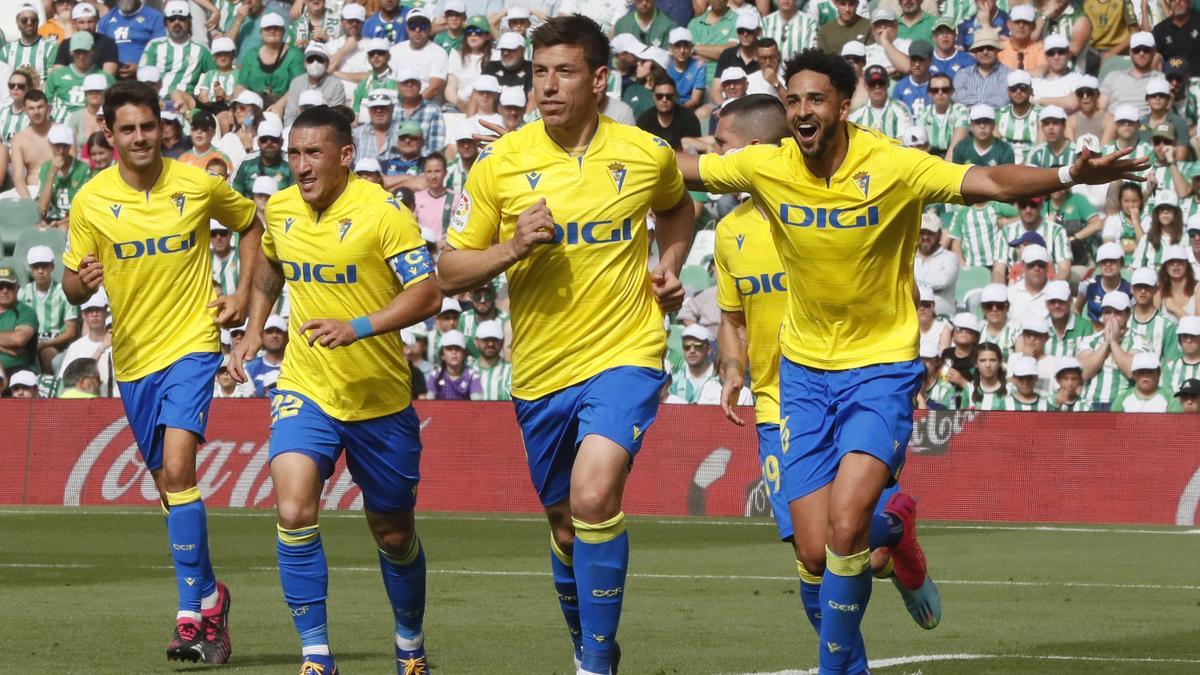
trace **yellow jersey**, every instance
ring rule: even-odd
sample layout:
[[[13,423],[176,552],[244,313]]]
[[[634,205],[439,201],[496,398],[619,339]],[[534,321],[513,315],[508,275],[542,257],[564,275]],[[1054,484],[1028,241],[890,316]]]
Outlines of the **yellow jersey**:
[[[351,175],[344,191],[324,212],[317,214],[302,197],[296,185],[272,195],[265,210],[266,227],[261,246],[266,257],[280,265],[290,298],[289,332],[292,337],[287,345],[277,388],[302,394],[319,405],[326,414],[343,421],[360,421],[402,411],[411,404],[411,377],[399,331],[374,335],[335,349],[308,345],[299,332],[305,322],[315,319],[350,320],[382,309],[405,288],[428,278],[434,269],[413,213],[379,186]]]
[[[648,210],[665,210],[677,205],[686,193],[672,150],[665,142],[641,130],[601,116],[593,140],[581,154],[570,154],[550,139],[541,120],[506,135],[481,152],[468,177],[452,218],[447,240],[455,248],[480,250],[512,238],[519,215],[544,197],[555,221],[555,238],[506,270],[510,291],[510,311],[512,326],[513,397],[529,400],[558,391],[616,366],[640,366],[661,370],[666,343],[663,314],[653,294],[647,264],[649,245],[645,222]]]
[[[256,213],[254,203],[236,192],[220,178],[165,157],[159,179],[148,192],[137,191],[122,178],[116,165],[101,171],[84,185],[70,206],[68,242],[63,257],[64,266],[76,272],[84,256],[95,255],[104,268],[104,287],[108,296],[113,318],[113,354],[116,380],[126,382],[136,380],[163,369],[189,353],[220,352],[219,330],[214,322],[215,314],[206,305],[215,299],[210,252],[210,218],[239,233],[250,226]]]
[[[779,423],[779,329],[787,310],[788,302],[785,272],[771,237],[770,224],[752,202],[747,201],[725,216],[716,226],[714,255],[717,283],[717,304],[722,310],[744,313],[749,366],[757,423]]]
[[[916,359],[918,355],[918,331],[914,297],[914,259],[922,210],[927,203],[963,203],[960,186],[969,166],[949,163],[921,151],[907,148],[873,130],[848,123],[849,144],[846,157],[834,176],[827,180],[811,174],[794,139],[787,139],[780,145],[753,145],[722,155],[704,155],[699,162],[704,185],[717,192],[748,192],[772,224],[772,236],[787,273],[789,309],[779,336],[783,355],[797,363],[818,369],[837,370]]]

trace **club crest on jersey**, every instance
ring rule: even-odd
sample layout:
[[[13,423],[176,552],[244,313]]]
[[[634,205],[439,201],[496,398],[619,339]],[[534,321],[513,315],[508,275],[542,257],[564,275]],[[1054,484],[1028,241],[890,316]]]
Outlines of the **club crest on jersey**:
[[[120,204],[110,204],[109,208],[115,219],[119,219],[119,217],[122,207]]]
[[[863,194],[864,198],[869,197],[869,189],[870,177],[868,173],[864,171],[860,171],[853,176],[853,180]]]
[[[348,218],[343,218],[339,223],[339,243],[343,240],[352,225],[352,219]]]
[[[532,171],[525,174],[525,178],[526,178],[531,190],[536,190],[538,184],[542,176],[538,171]]]
[[[284,232],[286,235],[295,222],[295,218],[289,217],[284,219]]]
[[[612,162],[607,167],[611,178],[618,193],[620,193],[623,187],[627,173],[626,166],[620,162]]]
[[[181,192],[175,192],[169,197],[177,209],[180,215],[182,216],[186,201],[186,196]]]

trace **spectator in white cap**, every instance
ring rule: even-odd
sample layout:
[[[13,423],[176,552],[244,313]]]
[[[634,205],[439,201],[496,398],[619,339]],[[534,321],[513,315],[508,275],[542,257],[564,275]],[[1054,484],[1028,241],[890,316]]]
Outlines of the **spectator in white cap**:
[[[735,22],[736,44],[729,46],[722,51],[717,61],[715,72],[715,82],[738,79],[737,75],[726,74],[727,69],[737,68],[740,75],[744,77],[758,70],[760,66],[757,60],[757,43],[761,30],[757,14],[739,13]],[[720,86],[713,86],[710,95],[711,102],[718,105],[723,102]]]
[[[95,359],[101,367],[101,391],[109,391],[111,379],[111,363],[106,354],[111,348],[111,332],[108,326],[108,301],[106,293],[101,289],[79,307],[79,314],[82,319],[82,335],[67,347],[61,358],[56,376],[61,379],[68,365],[78,359]],[[54,372],[51,368],[42,372]]]
[[[1003,407],[1007,411],[1034,411],[1039,412],[1051,410],[1052,403],[1050,399],[1038,391],[1038,385],[1041,379],[1039,375],[1039,364],[1035,358],[1027,356],[1017,356],[1011,361],[1010,374],[1011,385]]]
[[[1134,386],[1116,399],[1112,407],[1113,412],[1150,413],[1179,412],[1179,407],[1171,391],[1160,387],[1161,373],[1162,375],[1160,359],[1152,352],[1134,354],[1131,367]]]
[[[863,78],[867,88],[868,103],[851,113],[849,120],[857,124],[873,128],[888,136],[898,138],[902,130],[912,125],[912,118],[908,108],[902,103],[890,97],[889,93],[891,81],[883,65],[873,64],[866,67]]]
[[[437,366],[426,376],[427,398],[434,400],[483,400],[482,386],[477,374],[466,366],[465,336],[459,331],[452,329],[441,335],[438,351]]]
[[[869,65],[877,64],[885,67],[889,73],[911,71],[911,59],[909,52],[913,39],[898,37],[899,26],[896,14],[891,7],[882,5],[875,8],[870,15],[874,44],[867,45],[867,60]]]
[[[254,396],[254,387],[252,382],[238,383],[233,377],[229,368],[229,356],[225,355],[218,369],[214,379],[213,398],[246,398]]]
[[[1008,355],[1013,349],[1018,334],[1017,325],[1009,322],[1009,306],[1007,286],[997,283],[990,283],[981,290],[980,303],[985,324],[981,333],[980,342],[991,342],[999,346],[1003,350],[1006,360]]]
[[[716,98],[716,103],[720,105],[745,96],[748,89],[748,79],[744,70],[738,66],[730,66],[723,71],[721,77],[714,81],[713,92],[709,98]]]
[[[8,386],[9,392],[12,398],[25,399],[35,399],[41,397],[38,385],[38,378],[31,370],[19,370],[10,375],[8,382]]]
[[[706,403],[719,404],[721,386],[717,372],[711,358],[711,332],[696,322],[683,328],[682,344],[685,365],[672,374],[671,393],[681,398],[686,404],[699,404],[704,397]]]
[[[1032,79],[1028,73],[1020,70],[1012,70],[1007,74],[1006,81],[1008,104],[998,109],[996,119],[997,135],[1013,146],[1016,163],[1025,163],[1030,151],[1039,138],[1040,125],[1038,109],[1032,104]]]
[[[366,52],[369,69],[363,78],[355,87],[351,107],[358,115],[358,121],[362,122],[367,118],[363,103],[370,92],[385,89],[391,89],[396,96],[397,83],[394,78],[394,74],[390,67],[390,51],[391,43],[382,38],[365,38],[363,47]]]
[[[70,128],[61,124],[56,124],[49,131],[47,137],[51,147],[51,158],[42,165],[38,174],[39,189],[37,203],[42,218],[39,224],[42,227],[54,227],[65,231],[67,227],[70,207],[75,196],[92,175],[88,165],[74,156],[75,152],[74,134]]]
[[[1009,35],[1003,39],[1004,47],[998,55],[999,61],[1011,69],[1024,71],[1033,77],[1039,77],[1045,73],[1047,66],[1045,51],[1042,41],[1034,39],[1036,12],[1032,4],[1026,5],[1013,5],[1010,9],[1007,25]]]
[[[1016,344],[1016,348],[1010,360],[1010,367],[1016,362],[1012,359],[1025,358],[1032,358],[1036,361],[1038,379],[1035,386],[1037,393],[1044,396],[1050,394],[1055,384],[1054,380],[1057,357],[1048,354],[1046,350],[1050,332],[1049,323],[1043,318],[1034,317],[1026,319],[1020,326],[1021,332]]]
[[[361,158],[356,160],[353,168],[354,172],[358,177],[376,184],[382,186],[383,182],[382,177],[382,169],[377,159],[373,158]]]
[[[1056,105],[1049,105],[1042,108],[1038,116],[1043,142],[1033,146],[1026,158],[1025,163],[1030,165],[1044,168],[1068,165],[1073,162],[1075,153],[1071,140],[1065,136],[1066,114],[1062,108]]]
[[[1120,291],[1128,296],[1132,294],[1132,287],[1121,275],[1124,258],[1120,245],[1113,242],[1107,242],[1099,247],[1095,256],[1098,270],[1092,278],[1081,282],[1075,309],[1077,313],[1084,315],[1092,322],[1094,330],[1101,330],[1102,299],[1110,292]]]
[[[524,91],[517,87],[508,87],[501,91],[499,99],[499,112],[504,122],[504,127],[509,131],[513,131],[523,126],[528,102]]]
[[[482,321],[476,329],[474,343],[479,355],[474,361],[471,367],[480,383],[482,394],[482,400],[493,401],[510,401],[511,397],[512,364],[503,358],[503,350],[505,343],[505,334],[503,325],[497,320]]]
[[[1164,262],[1164,252],[1169,247],[1184,244],[1184,224],[1176,193],[1163,191],[1156,194],[1150,216],[1149,226],[1144,236],[1140,238],[1134,251],[1130,263],[1132,267],[1147,267],[1158,268]]]
[[[105,93],[109,86],[109,78],[103,73],[93,73],[86,76],[83,80],[82,88],[85,98],[85,107],[70,113],[67,117],[65,124],[70,127],[75,135],[75,142],[82,147],[94,133],[103,133],[104,128],[102,107]],[[4,123],[0,122],[0,128]]]
[[[178,160],[183,153],[191,149],[191,142],[189,137],[183,133],[183,124],[178,114],[169,110],[164,110],[160,113],[161,131],[160,149],[162,156]]]
[[[501,15],[496,27],[519,34],[523,39],[528,37],[528,32],[532,24],[533,15],[530,8],[525,5],[531,4],[528,0],[508,0],[504,3],[507,7],[507,12]],[[541,10],[539,20],[543,21],[550,16],[547,12]],[[549,4],[554,5],[559,4],[554,0],[550,0]]]
[[[449,50],[447,83],[445,90],[446,103],[457,106],[465,111],[463,107],[471,95],[476,78],[481,74],[484,64],[491,58],[492,44],[491,26],[484,16],[474,16],[467,22],[460,45]],[[442,32],[436,37],[440,38],[447,33]]]
[[[1045,66],[1045,72],[1038,76],[1033,77],[1033,101],[1036,106],[1059,105],[1069,114],[1079,109],[1079,101],[1075,95],[1082,77],[1074,71],[1067,36],[1059,33],[1044,36],[1042,44]],[[1098,81],[1092,87],[1098,96]],[[1093,96],[1093,104],[1099,101]]]
[[[935,308],[935,298],[932,290],[918,284],[917,288],[919,296],[917,310],[920,339],[920,343],[936,350],[940,353],[951,345],[951,325],[949,321],[937,315]]]
[[[1100,106],[1112,110],[1121,105],[1131,105],[1138,109],[1139,116],[1149,112],[1145,98],[1147,85],[1151,80],[1162,75],[1153,67],[1156,54],[1156,46],[1154,37],[1150,32],[1134,32],[1129,38],[1128,45],[1131,64],[1130,68],[1117,68],[1106,74],[1100,84],[1101,94]],[[1117,55],[1126,49],[1122,29],[1115,33],[1119,35],[1111,46],[1093,38],[1092,47],[1103,52],[1102,59]],[[1133,16],[1125,15],[1129,20],[1133,20]]]
[[[227,116],[230,122],[228,130],[217,143],[217,147],[237,166],[249,154],[257,150],[257,128],[264,118],[264,100],[258,93],[243,88],[231,99]]]
[[[440,105],[426,98],[427,89],[423,89],[420,73],[415,69],[405,66],[396,71],[395,78],[398,83],[399,101],[395,108],[394,118],[401,123],[412,121],[421,127],[424,144],[421,152],[422,156],[441,150],[445,146],[446,133],[445,122]],[[433,48],[441,49],[433,44]]]
[[[259,94],[274,113],[281,114],[286,103],[282,98],[295,78],[305,74],[303,47],[297,46],[286,39],[286,21],[281,15],[266,11],[259,22],[261,45],[250,49],[242,48],[237,80],[237,91],[247,90]]]
[[[433,19],[432,30],[434,34],[434,42],[452,56],[454,52],[461,49],[465,40],[465,31],[468,18],[466,1],[462,0],[447,0],[442,6],[442,12],[437,11],[436,3],[429,3],[426,9],[430,12]]]
[[[943,354],[926,347],[920,347],[919,356],[925,369],[925,377],[917,397],[917,409],[935,409],[940,410],[951,409],[957,404],[955,388],[944,380],[941,374],[944,367]]]
[[[678,26],[676,22],[656,7],[656,3],[652,0],[632,0],[632,10],[616,21],[613,31],[614,36],[621,34],[630,34],[644,44],[657,46],[663,48],[669,48],[669,33]]]
[[[232,187],[244,196],[251,197],[254,180],[260,176],[270,176],[277,181],[280,190],[289,187],[295,182],[290,167],[283,154],[283,125],[277,120],[269,118],[262,121],[257,127],[257,142],[259,150],[257,156],[246,158],[240,165],[231,183]]]
[[[1152,77],[1146,85],[1146,103],[1149,111],[1139,119],[1139,135],[1141,140],[1154,142],[1157,151],[1160,144],[1168,154],[1156,156],[1162,165],[1186,160],[1189,152],[1189,121],[1173,109],[1172,98],[1172,89],[1170,84],[1164,77]],[[1173,148],[1167,142],[1173,142]]]
[[[159,69],[161,85],[159,91],[160,99],[174,101],[177,110],[189,110],[196,104],[192,94],[202,73],[215,67],[209,48],[192,40],[193,29],[190,4],[185,0],[168,0],[163,9],[166,25],[166,34],[149,40],[139,60],[139,67],[153,66]]]
[[[996,111],[992,106],[985,104],[976,104],[971,107],[968,114],[970,126],[969,131],[970,138],[956,144],[951,153],[954,163],[965,163],[981,166],[991,166],[1016,163],[1014,149],[1008,142],[996,137]]]
[[[904,146],[913,148],[927,152],[930,150],[929,137],[924,127],[920,126],[911,126],[903,132],[900,139]]]
[[[255,203],[259,213],[262,218],[267,203],[272,195],[279,191],[280,188],[278,180],[274,177],[269,175],[260,175],[255,178],[251,186],[251,197]]]
[[[782,60],[786,61],[803,49],[817,46],[817,37],[818,23],[816,15],[810,14],[806,5],[804,12],[800,7],[807,4],[796,0],[780,0],[775,4],[778,10],[762,17],[762,37],[774,39],[779,47]]]
[[[78,333],[77,323],[78,311],[67,299],[60,284],[53,277],[57,256],[49,246],[35,245],[26,252],[26,261],[32,280],[19,290],[16,297],[17,301],[33,309],[38,321],[37,353],[42,372],[52,372],[52,360],[74,340]]]
[[[1165,384],[1170,391],[1177,391],[1185,380],[1200,378],[1200,316],[1187,316],[1180,319],[1175,331],[1178,343],[1165,351]]]
[[[240,260],[233,244],[232,233],[228,228],[213,218],[210,222],[210,244],[211,250],[213,283],[217,290],[218,295],[230,295],[236,291],[240,277]]]
[[[922,215],[917,255],[914,258],[914,271],[916,283],[932,290],[935,297],[935,309],[937,314],[949,316],[954,313],[956,302],[955,290],[959,271],[959,260],[955,254],[941,245],[943,235],[940,220],[935,213],[927,212]]]
[[[628,33],[620,33],[613,36],[611,43],[613,59],[608,84],[608,93],[615,95],[622,95],[625,88],[633,81],[635,69],[638,64],[637,54],[639,54],[645,45]]]
[[[395,103],[394,92],[387,89],[379,88],[368,93],[363,102],[368,114],[368,123],[354,127],[353,136],[357,159],[369,158],[378,160],[380,164],[398,155],[396,148],[399,121],[395,119]]]
[[[1068,355],[1058,358],[1055,368],[1055,389],[1051,410],[1059,412],[1089,412],[1093,409],[1090,404],[1083,396],[1083,366],[1075,357]]]
[[[1159,284],[1159,275],[1152,268],[1136,268],[1130,278],[1132,306],[1131,320],[1129,324],[1130,331],[1146,343],[1150,352],[1161,357],[1165,350],[1173,350],[1175,343],[1175,320],[1169,316],[1167,312],[1156,305],[1156,295]]]
[[[330,57],[323,42],[314,41],[309,43],[304,52],[305,72],[292,80],[286,94],[287,100],[282,113],[284,125],[290,127],[300,112],[300,96],[311,91],[319,92],[325,105],[339,106],[347,103],[345,87],[341,80],[334,76],[329,67]]]
[[[1078,74],[1070,70],[1060,78],[1053,80],[1048,72],[1046,79],[1035,81],[1035,104],[1058,104],[1069,113],[1065,134],[1070,138],[1079,138],[1085,135],[1091,135],[1103,141],[1115,137],[1115,119],[1113,113],[1099,106],[1100,93],[1098,80],[1094,76]],[[1058,96],[1062,87],[1066,87],[1066,80],[1073,80],[1072,88],[1073,95]],[[1060,50],[1056,50],[1056,55],[1050,59],[1057,62]]]
[[[498,110],[498,99],[503,88],[495,77],[491,75],[482,74],[474,78],[469,96],[465,101],[460,100],[460,109],[468,116],[468,120],[473,121],[481,116],[497,114]]]
[[[462,306],[456,298],[446,296],[443,300],[438,314],[434,317],[433,331],[429,334],[427,359],[435,364],[439,359],[442,336],[451,331],[457,331],[462,313]],[[465,350],[465,341],[463,346]]]
[[[53,117],[56,122],[64,122],[69,114],[85,107],[85,97],[82,87],[84,78],[89,74],[98,73],[111,80],[112,76],[107,74],[94,62],[93,55],[94,39],[90,33],[77,32],[68,39],[71,53],[71,63],[64,67],[54,69],[46,76],[42,89],[53,105]]]
[[[1043,216],[1044,198],[1023,198],[1015,202],[1018,212],[1018,220],[1005,226],[1001,231],[1000,249],[1002,256],[996,263],[996,270],[1007,266],[1010,273],[1016,271],[1016,263],[1021,262],[1020,256],[1023,245],[1027,245],[1035,234],[1042,240],[1037,243],[1045,247],[1054,278],[1070,279],[1072,256],[1068,235],[1062,225]]]
[[[1085,395],[1096,411],[1108,411],[1112,406],[1129,388],[1132,375],[1132,359],[1135,354],[1149,351],[1149,347],[1128,328],[1131,313],[1129,296],[1121,291],[1113,291],[1106,294],[1102,301],[1102,329],[1080,342],[1077,357],[1083,366],[1087,389]]]
[[[94,38],[93,59],[109,76],[116,76],[118,71],[119,55],[116,42],[107,35],[97,32],[99,18],[96,6],[87,2],[75,2],[71,0],[56,0],[54,4],[59,15],[50,18],[40,26],[34,25],[29,27],[33,34],[28,36],[24,32],[25,26],[17,25],[18,29],[22,31],[19,40],[23,48],[34,48],[32,56],[16,61],[28,61],[43,78],[47,75],[52,66],[66,66],[72,63],[68,36],[76,32],[87,32]],[[44,61],[44,65],[39,64],[41,54],[48,49],[50,61]],[[9,65],[14,65],[13,60],[0,57],[0,61],[9,61]],[[17,52],[18,47],[13,46],[8,48]],[[66,30],[64,26],[71,26],[73,31]]]
[[[370,70],[367,55],[367,42],[363,35],[363,29],[366,18],[365,8],[359,4],[345,3],[340,12],[340,25],[341,35],[324,42],[329,58],[328,70],[342,83],[348,101],[352,95],[355,85],[363,79]]]
[[[318,89],[310,89],[301,93],[298,99],[297,106],[300,113],[310,108],[325,105],[327,105],[323,93]]]
[[[289,338],[289,330],[288,321],[280,315],[272,314],[266,320],[263,331],[262,351],[260,355],[252,360],[244,366],[245,373],[254,387],[254,397],[272,397],[279,376]]]
[[[1048,315],[1044,294],[1048,279],[1050,259],[1046,247],[1035,244],[1023,246],[1021,257],[1024,268],[1024,273],[1021,278],[1011,283],[1008,288],[1009,310],[1009,320],[1022,323],[1033,318],[1045,319]]]
[[[461,194],[468,174],[479,154],[480,143],[474,138],[474,134],[491,134],[488,130],[480,128],[476,123],[459,122],[451,137],[454,143],[456,151],[454,160],[447,166],[447,187],[456,195]]]
[[[519,86],[528,94],[532,87],[532,64],[527,59],[525,53],[525,39],[517,33],[508,32],[501,35],[497,41],[497,46],[500,56],[499,60],[488,61],[483,67],[482,72],[496,77],[502,86]]]
[[[971,383],[975,378],[975,369],[976,353],[981,333],[981,327],[978,317],[968,312],[961,312],[953,317],[952,345],[942,351],[943,362],[942,377],[954,390],[955,395],[959,396],[969,391]],[[958,399],[954,405],[947,404],[948,408],[959,409],[964,408],[962,400]]]
[[[420,80],[420,96],[423,100],[437,104],[444,100],[443,93],[448,73],[449,59],[447,51],[432,41],[432,19],[421,8],[413,8],[405,16],[405,26],[408,39],[390,48],[390,66],[394,72],[404,68],[411,68],[416,72]],[[406,92],[401,89],[402,99]]]
[[[1158,273],[1158,302],[1169,317],[1177,320],[1183,317],[1200,314],[1200,300],[1198,300],[1197,281],[1194,271],[1188,260],[1187,249],[1181,246],[1174,245],[1165,247],[1162,256],[1162,263]]]
[[[303,49],[315,42],[326,43],[341,36],[342,31],[341,14],[342,1],[337,0],[302,0],[296,4],[301,6],[299,16],[296,15],[296,6],[292,7],[292,39],[296,47]]]
[[[237,72],[234,68],[234,61],[237,49],[233,39],[223,36],[213,39],[210,47],[214,67],[200,74],[195,87],[195,101],[208,105],[210,110],[222,108],[222,104],[227,105],[234,95],[237,84]]]
[[[970,393],[962,409],[993,411],[1004,410],[1004,402],[1008,395],[1008,390],[1004,362],[1004,354],[999,345],[991,342],[983,342],[975,350],[975,376],[969,389]]]
[[[1107,153],[1128,148],[1133,148],[1132,154],[1149,157],[1153,154],[1154,150],[1150,139],[1142,139],[1139,132],[1140,115],[1136,106],[1125,104],[1111,108],[1115,133],[1113,140],[1102,147],[1102,152]]]
[[[1084,319],[1072,311],[1070,283],[1065,280],[1054,280],[1047,283],[1044,293],[1045,304],[1048,312],[1047,320],[1050,325],[1050,333],[1046,351],[1053,356],[1060,357],[1076,354],[1079,341],[1092,333],[1091,322]]]

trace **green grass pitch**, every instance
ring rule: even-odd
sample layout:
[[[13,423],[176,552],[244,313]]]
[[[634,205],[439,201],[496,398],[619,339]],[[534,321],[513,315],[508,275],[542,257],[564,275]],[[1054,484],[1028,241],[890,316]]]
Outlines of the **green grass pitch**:
[[[865,623],[867,645],[877,673],[1200,673],[1200,531],[1176,528],[1090,527],[923,523],[921,535],[945,603],[943,625],[927,633],[912,623],[890,583],[876,583]],[[217,671],[209,667],[168,664],[163,653],[174,614],[175,592],[161,514],[154,510],[10,508],[0,511],[0,673],[148,673]],[[810,669],[816,666],[815,637],[802,616],[790,549],[774,540],[774,527],[765,521],[688,518],[631,518],[631,572],[619,638],[625,655],[621,673],[759,673]],[[445,674],[571,673],[570,648],[548,574],[547,526],[536,516],[424,514],[417,520],[430,566],[426,631],[432,669]],[[274,522],[271,512],[220,510],[210,513],[210,540],[218,575],[232,587],[233,659],[220,673],[293,673],[298,665],[298,643],[282,600],[274,564]],[[322,532],[331,569],[330,612],[332,647],[345,674],[392,672],[390,613],[379,577],[375,550],[361,514],[341,512],[323,515]],[[905,658],[961,655],[953,660]]]

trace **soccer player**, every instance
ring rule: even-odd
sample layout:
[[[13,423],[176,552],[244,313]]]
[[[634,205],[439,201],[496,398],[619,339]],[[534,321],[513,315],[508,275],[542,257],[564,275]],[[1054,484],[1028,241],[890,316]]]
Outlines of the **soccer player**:
[[[160,155],[161,124],[158,94],[146,83],[123,81],[108,89],[104,103],[105,134],[118,154],[118,163],[96,175],[80,190],[71,207],[63,289],[72,304],[82,304],[105,285],[112,311],[115,378],[139,449],[160,493],[179,592],[177,621],[167,649],[168,659],[224,663],[232,650],[227,625],[230,600],[228,589],[216,580],[209,555],[205,509],[196,480],[196,453],[205,433],[213,379],[221,361],[219,328],[241,324],[248,303],[250,274],[245,274],[233,295],[214,296],[209,248],[211,218],[241,233],[239,252],[243,271],[252,270],[262,232],[251,201],[240,196],[218,178]]]
[[[349,121],[329,106],[316,106],[299,114],[289,135],[288,160],[298,183],[273,195],[266,209],[266,230],[257,264],[247,333],[230,356],[235,380],[248,381],[244,364],[259,350],[270,311],[286,282],[291,300],[290,330],[296,337],[288,343],[272,403],[272,426],[269,455],[277,506],[277,559],[284,596],[302,643],[302,673],[338,673],[329,645],[326,607],[328,571],[317,519],[322,489],[344,447],[351,476],[361,489],[367,520],[378,547],[384,585],[394,613],[396,668],[401,675],[423,675],[428,672],[422,627],[425,602],[425,556],[413,522],[420,458],[419,420],[411,404],[410,370],[404,356],[399,329],[431,317],[441,305],[432,264],[413,214],[379,186],[351,175],[354,152]]]
[[[751,388],[755,395],[755,416],[762,472],[781,540],[795,542],[791,520],[781,483],[778,370],[780,351],[775,339],[787,308],[786,277],[771,239],[770,223],[750,200],[737,207],[717,224],[714,256],[721,318],[717,343],[720,349],[719,368],[722,384],[721,405],[727,417],[740,427],[746,423],[735,411],[747,368],[751,371]],[[773,95],[755,94],[727,103],[714,131],[719,150],[726,152],[757,143],[778,143],[790,135],[783,105]],[[890,554],[878,548],[872,553],[872,567],[877,577],[892,577],[915,621],[925,629],[935,628],[941,617],[940,597],[933,583],[911,591],[900,584],[891,574]],[[821,612],[819,597],[821,577],[808,574],[797,553],[797,566],[801,581],[801,598],[810,622],[819,633]],[[876,534],[889,532],[885,504],[900,490],[895,486],[884,491],[874,516],[882,520]]]
[[[780,368],[782,480],[804,566],[813,576],[822,575],[820,661],[822,673],[862,672],[867,665],[860,627],[871,588],[869,539],[873,512],[882,492],[898,475],[912,428],[914,398],[923,380],[918,354],[913,260],[922,207],[937,202],[971,203],[986,200],[1006,201],[1046,194],[1074,182],[1105,183],[1128,176],[1148,165],[1146,159],[1123,159],[1128,151],[1095,159],[1086,149],[1070,167],[957,166],[916,150],[903,147],[873,131],[847,123],[855,87],[854,70],[843,58],[807,49],[789,61],[786,70],[788,115],[794,137],[778,145],[750,146],[726,155],[680,156],[679,165],[690,187],[716,193],[746,192],[771,220],[771,230],[787,276],[789,308],[780,336],[782,355]],[[903,527],[892,551],[896,577],[908,588],[919,588],[926,577],[924,556],[915,538],[915,506],[910,499],[896,512]]]
[[[684,294],[677,276],[690,244],[695,214],[669,146],[658,138],[600,115],[597,106],[606,89],[611,47],[598,26],[590,18],[575,15],[552,18],[533,31],[533,85],[542,119],[507,134],[481,152],[470,173],[448,231],[449,248],[439,259],[439,281],[447,295],[478,288],[503,271],[510,285],[514,404],[535,486],[550,523],[554,582],[582,674],[616,672],[619,654],[615,641],[624,593],[629,546],[621,499],[630,466],[656,416],[666,339],[662,314],[680,308]],[[654,211],[661,262],[647,274],[647,212]]]

